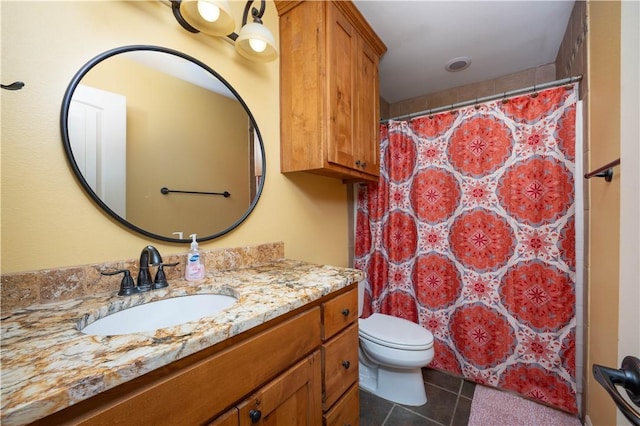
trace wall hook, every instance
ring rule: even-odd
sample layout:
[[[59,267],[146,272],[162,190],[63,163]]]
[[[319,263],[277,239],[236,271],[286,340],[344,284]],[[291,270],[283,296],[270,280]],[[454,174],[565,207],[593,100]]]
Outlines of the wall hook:
[[[16,81],[8,85],[0,84],[1,88],[6,90],[10,90],[14,91],[22,89],[25,85],[25,83],[20,81]]]

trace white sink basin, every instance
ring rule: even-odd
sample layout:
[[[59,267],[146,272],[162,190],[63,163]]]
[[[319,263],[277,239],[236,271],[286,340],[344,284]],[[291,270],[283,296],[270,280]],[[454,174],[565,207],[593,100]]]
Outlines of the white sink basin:
[[[107,336],[146,332],[182,324],[212,315],[235,304],[238,300],[231,296],[216,294],[197,294],[188,296],[176,297],[139,305],[120,311],[97,320],[83,328],[81,332],[86,334]]]

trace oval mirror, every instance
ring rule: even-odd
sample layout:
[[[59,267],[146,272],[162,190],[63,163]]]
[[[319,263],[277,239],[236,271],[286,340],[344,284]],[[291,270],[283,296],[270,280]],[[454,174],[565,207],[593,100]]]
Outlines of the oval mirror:
[[[213,239],[229,232],[241,224],[255,207],[263,188],[265,167],[264,149],[259,130],[248,107],[231,85],[212,69],[200,61],[181,52],[156,46],[125,46],[102,53],[83,66],[73,78],[64,95],[61,114],[61,128],[64,147],[69,163],[81,185],[101,208],[125,226],[147,236],[164,241],[187,242],[190,234],[197,234],[200,241]]]

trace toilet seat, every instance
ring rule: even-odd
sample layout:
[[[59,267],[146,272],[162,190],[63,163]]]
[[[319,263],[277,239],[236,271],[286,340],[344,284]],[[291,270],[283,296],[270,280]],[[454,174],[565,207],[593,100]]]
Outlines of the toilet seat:
[[[359,319],[359,334],[363,338],[387,347],[411,351],[419,351],[431,349],[433,346],[433,337],[432,333],[419,325],[405,319],[383,314],[375,313],[369,317],[364,319]]]

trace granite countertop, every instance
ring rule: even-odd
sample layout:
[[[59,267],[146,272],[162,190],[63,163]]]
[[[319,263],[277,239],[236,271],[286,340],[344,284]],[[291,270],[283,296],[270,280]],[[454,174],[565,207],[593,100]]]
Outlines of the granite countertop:
[[[247,268],[209,272],[203,281],[189,282],[182,280],[170,281],[168,288],[126,297],[104,295],[31,306],[27,308],[2,313],[1,328],[1,380],[2,412],[0,422],[5,426],[25,424],[46,416],[146,373],[234,336],[358,281],[363,277],[362,272],[354,269],[325,266],[290,260],[281,260]],[[237,303],[211,317],[155,331],[117,336],[94,336],[81,333],[80,328],[96,319],[126,308],[143,303],[172,297],[200,293],[214,293],[232,295],[238,298]]]

